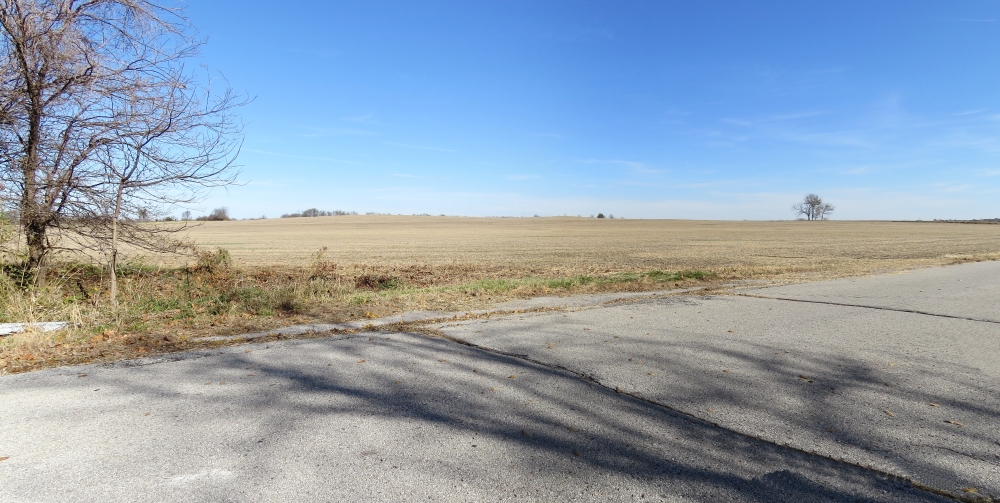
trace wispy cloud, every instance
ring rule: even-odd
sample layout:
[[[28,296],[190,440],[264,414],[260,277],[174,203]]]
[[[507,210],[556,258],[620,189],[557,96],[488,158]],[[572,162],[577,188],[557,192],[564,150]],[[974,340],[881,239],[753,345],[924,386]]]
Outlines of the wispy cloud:
[[[283,157],[303,159],[324,161],[357,165],[363,165],[363,163],[333,158],[324,157],[306,156],[260,150],[252,149],[244,149],[244,151],[256,153]]]
[[[988,177],[999,176],[1000,176],[1000,169],[985,169],[979,171],[980,176]]]
[[[372,124],[376,123],[373,112],[361,115],[343,117],[342,120],[350,122],[355,122],[359,123]]]
[[[961,112],[954,114],[956,116],[963,116],[977,114],[984,112],[988,109],[985,108],[981,108],[979,109],[969,110]]]
[[[735,125],[749,127],[761,124],[777,122],[792,121],[821,116],[829,114],[829,112],[823,111],[804,111],[781,114],[777,114],[755,119],[732,118],[732,117],[720,119],[722,122]]]
[[[436,147],[416,145],[386,141],[383,141],[384,144],[407,148],[412,148],[416,149],[429,150],[451,152],[457,152],[457,150]]]
[[[277,187],[284,187],[289,186],[291,181],[292,185],[293,184],[298,182],[294,180],[281,182],[283,181],[263,180],[251,180],[246,182],[247,186]]]
[[[819,133],[788,131],[786,132],[774,135],[774,137],[781,140],[813,146],[832,147],[842,147],[873,148],[879,145],[878,143],[869,138],[864,137],[861,131],[843,131]]]
[[[415,175],[400,173],[393,173],[392,176],[401,178],[418,179],[424,179],[428,177]]]
[[[590,164],[615,164],[624,165],[630,167],[635,167],[642,166],[644,163],[633,161],[622,160],[614,159],[605,160],[597,159],[587,159],[582,161],[583,163]]]
[[[646,187],[652,187],[661,188],[668,187],[667,185],[656,183],[644,182],[627,180],[616,183],[616,185],[623,186]]]
[[[946,193],[952,193],[963,192],[975,189],[977,186],[970,184],[962,184],[951,182],[945,182],[941,183],[937,183],[930,185],[938,190],[938,191]]]
[[[800,112],[784,114],[774,115],[765,119],[765,122],[789,121],[826,115],[830,112],[820,111],[803,111],[805,112]]]
[[[513,175],[508,177],[509,180],[516,180],[514,181],[523,180],[535,179],[542,178],[538,175],[532,174],[524,174],[522,175]]]
[[[723,118],[719,120],[724,123],[729,124],[740,126],[749,127],[755,125],[755,122],[753,121],[743,119],[731,118]]]
[[[841,172],[843,174],[852,175],[869,174],[873,171],[871,167],[867,166],[861,166],[855,168],[846,170]]]
[[[378,136],[379,133],[367,130],[347,128],[309,128],[308,132],[300,134],[299,136],[307,138],[318,138],[342,136]]]
[[[996,151],[996,147],[998,143],[997,139],[993,137],[974,136],[969,134],[963,134],[959,135],[953,135],[948,139],[932,142],[929,144],[949,147],[970,148],[975,148],[993,151]]]
[[[666,170],[658,169],[652,167],[645,163],[641,162],[616,159],[603,160],[597,159],[588,159],[581,162],[588,164],[608,164],[625,166],[634,172],[645,174],[658,174],[666,172]]]

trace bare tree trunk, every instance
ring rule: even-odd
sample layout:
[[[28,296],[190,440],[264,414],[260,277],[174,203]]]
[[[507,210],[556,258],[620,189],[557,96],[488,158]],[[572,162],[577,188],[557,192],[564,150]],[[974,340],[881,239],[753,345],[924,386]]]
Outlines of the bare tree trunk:
[[[46,275],[45,266],[45,257],[47,249],[46,238],[47,226],[40,222],[39,223],[36,214],[24,220],[22,225],[26,240],[26,244],[28,249],[27,270],[34,272],[33,283],[38,287],[44,287]]]
[[[124,184],[122,181],[118,187],[112,221],[112,231],[110,257],[110,303],[113,310],[117,310],[118,306],[117,297],[118,288],[117,273],[117,260],[118,252],[117,247],[118,239],[119,221],[123,196]]]
[[[26,239],[26,243],[28,250],[27,269],[35,273],[33,280],[36,287],[44,287],[45,281],[44,258],[47,250],[46,233],[48,227],[43,210],[38,199],[40,190],[36,177],[39,160],[38,150],[41,139],[41,117],[39,111],[41,100],[37,89],[30,89],[28,94],[30,106],[27,114],[28,120],[27,135],[21,167],[23,182],[23,191],[20,203],[22,226]]]

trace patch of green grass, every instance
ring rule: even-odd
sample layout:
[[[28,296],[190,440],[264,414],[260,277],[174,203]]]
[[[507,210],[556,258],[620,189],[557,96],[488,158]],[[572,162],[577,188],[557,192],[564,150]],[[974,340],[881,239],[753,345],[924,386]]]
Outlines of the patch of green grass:
[[[570,277],[550,279],[544,281],[544,286],[545,286],[551,289],[561,289],[568,290],[576,287],[583,286],[597,282],[598,280],[592,276],[584,275]]]
[[[542,282],[543,286],[553,289],[571,290],[582,286],[593,285],[626,284],[638,282],[644,279],[650,280],[656,283],[674,282],[689,279],[703,279],[713,277],[714,274],[702,271],[688,271],[670,272],[656,270],[643,273],[622,273],[605,276],[596,276],[582,275],[570,277],[546,279]]]
[[[404,282],[397,278],[393,277],[389,277],[388,279],[379,283],[377,287],[379,291],[390,290],[398,290],[402,289],[406,286]]]
[[[142,310],[149,313],[157,313],[174,310],[179,310],[189,306],[189,303],[178,297],[165,297],[163,298],[149,298],[141,307]]]
[[[519,286],[521,282],[516,280],[500,279],[482,279],[458,288],[468,293],[474,292],[493,293],[501,293],[510,291],[515,289]]]
[[[373,301],[377,296],[377,294],[370,292],[360,292],[350,296],[349,301],[350,305],[362,305],[367,304]]]
[[[285,313],[294,313],[302,310],[302,301],[293,289],[288,287],[282,287],[270,289],[266,289],[259,286],[251,286],[239,288],[224,292],[209,301],[208,313],[215,315],[222,314],[234,311],[263,316],[272,316],[280,312]]]
[[[656,270],[643,273],[643,276],[655,282],[665,282],[678,281],[688,279],[704,279],[713,277],[716,275],[710,272],[694,270],[688,271],[669,272],[663,271]]]
[[[408,289],[402,293],[411,294],[436,291],[458,291],[468,294],[491,293],[498,294],[512,291],[521,288],[572,291],[579,288],[594,285],[610,285],[634,283],[645,280],[657,283],[673,282],[689,279],[703,279],[715,276],[714,274],[702,271],[682,271],[676,272],[650,271],[643,273],[620,273],[603,276],[583,275],[555,278],[486,279],[453,287],[439,287]]]

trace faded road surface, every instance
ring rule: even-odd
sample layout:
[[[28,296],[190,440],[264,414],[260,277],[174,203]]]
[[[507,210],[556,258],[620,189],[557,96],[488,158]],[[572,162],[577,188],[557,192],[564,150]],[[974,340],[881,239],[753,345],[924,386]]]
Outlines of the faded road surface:
[[[384,332],[232,347],[221,351],[169,355],[160,363],[69,367],[0,378],[0,458],[0,501],[790,501],[948,501],[937,490],[968,499],[1000,495],[1000,288],[1000,263],[989,262],[870,278],[741,290],[718,296],[667,296],[608,303],[563,299],[549,302],[575,305],[564,310],[452,322],[434,327],[450,339]]]

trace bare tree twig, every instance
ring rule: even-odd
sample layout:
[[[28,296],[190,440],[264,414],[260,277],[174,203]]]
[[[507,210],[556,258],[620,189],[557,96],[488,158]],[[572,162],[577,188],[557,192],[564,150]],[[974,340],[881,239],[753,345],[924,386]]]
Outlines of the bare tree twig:
[[[59,246],[51,240],[55,236],[67,238],[107,253],[112,273],[112,295],[120,241],[155,251],[174,251],[181,245],[169,236],[173,230],[144,223],[154,213],[161,213],[199,200],[209,188],[235,183],[235,162],[241,143],[241,126],[233,113],[248,100],[236,95],[228,86],[216,94],[185,68],[184,62],[196,53],[201,43],[191,35],[192,29],[180,11],[143,0],[0,0],[0,197],[14,204],[27,245],[27,267],[43,282],[45,258]]]

